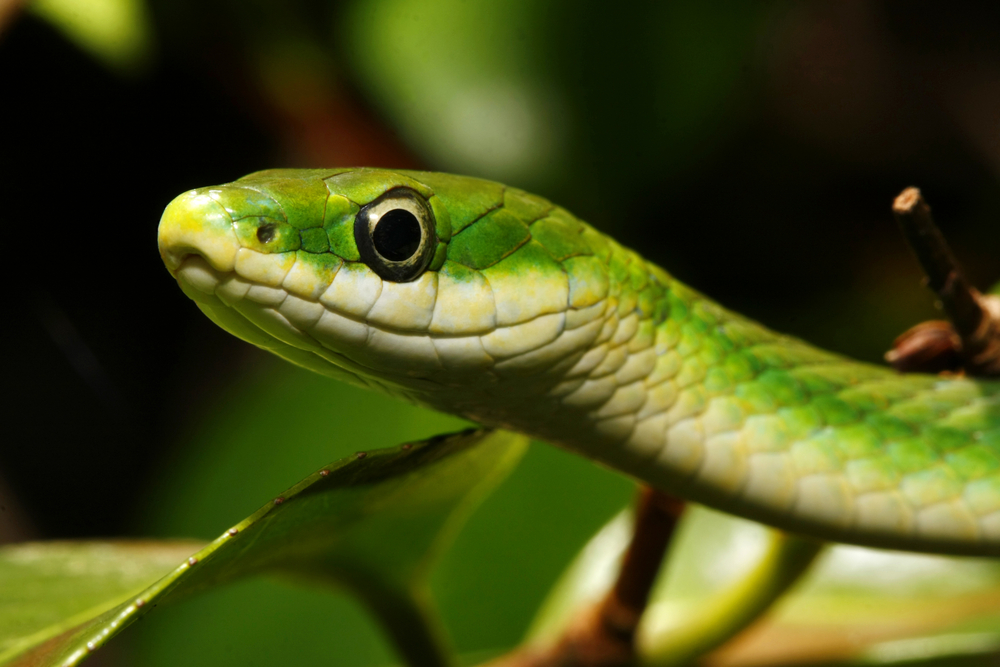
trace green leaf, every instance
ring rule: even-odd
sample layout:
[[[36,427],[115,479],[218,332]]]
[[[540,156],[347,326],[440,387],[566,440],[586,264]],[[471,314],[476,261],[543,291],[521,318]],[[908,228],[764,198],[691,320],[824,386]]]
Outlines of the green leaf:
[[[167,574],[181,561],[204,546],[202,541],[136,541],[132,542],[59,542],[18,544],[0,548],[0,660],[43,642],[100,614],[139,593],[151,582]]]
[[[77,545],[67,557],[65,544],[16,546],[0,549],[0,582],[19,582],[16,587],[0,583],[0,620],[18,615],[25,595],[35,596],[35,590],[53,591],[62,585],[69,596],[81,588],[92,593],[78,595],[84,602],[69,604],[53,594],[38,602],[37,622],[12,631],[0,630],[0,665],[74,665],[157,605],[249,575],[270,571],[345,586],[359,597],[376,613],[406,659],[418,665],[446,665],[449,659],[442,632],[432,611],[426,585],[429,567],[474,506],[512,468],[526,448],[527,440],[515,434],[474,430],[341,460],[311,475],[213,541],[154,584],[120,601],[142,576],[107,587],[103,599],[94,594],[102,589],[92,578],[73,573],[81,568],[103,572],[101,550],[93,545]],[[162,570],[162,553],[155,550],[145,562],[136,550],[128,561],[147,574]],[[22,549],[35,549],[35,558],[25,558]]]

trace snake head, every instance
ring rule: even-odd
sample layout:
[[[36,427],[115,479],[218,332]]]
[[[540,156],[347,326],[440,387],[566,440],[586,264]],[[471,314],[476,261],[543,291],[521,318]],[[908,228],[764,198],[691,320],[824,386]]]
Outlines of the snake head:
[[[162,260],[188,296],[216,323],[243,339],[311,369],[357,383],[424,395],[433,388],[469,386],[469,377],[482,384],[574,365],[600,335],[607,316],[623,299],[607,300],[615,276],[612,259],[627,251],[544,199],[491,182],[442,174],[361,169],[334,170],[274,170],[255,173],[227,185],[190,190],[172,201],[161,218],[158,241]],[[625,308],[637,309],[638,284],[624,273]]]

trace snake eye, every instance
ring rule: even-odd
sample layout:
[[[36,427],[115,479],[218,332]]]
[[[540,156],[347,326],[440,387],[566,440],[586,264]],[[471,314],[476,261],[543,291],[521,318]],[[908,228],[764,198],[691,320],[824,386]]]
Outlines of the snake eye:
[[[377,252],[383,257],[391,261],[399,262],[407,260],[415,254],[419,247],[422,235],[420,224],[412,212],[398,207],[387,212],[378,221],[372,233],[372,241]]]
[[[416,279],[423,273],[432,258],[436,245],[435,222],[430,206],[421,195],[407,188],[397,188],[386,193],[362,208],[356,215],[354,229],[355,239],[361,259],[383,279],[395,282],[408,282]]]

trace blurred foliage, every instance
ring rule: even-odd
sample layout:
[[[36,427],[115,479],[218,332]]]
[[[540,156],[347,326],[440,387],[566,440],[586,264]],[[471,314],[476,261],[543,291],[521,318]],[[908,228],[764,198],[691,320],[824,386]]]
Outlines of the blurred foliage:
[[[381,395],[357,390],[269,358],[238,382],[192,425],[184,449],[163,476],[160,488],[152,491],[142,533],[163,536],[183,535],[208,538],[295,479],[298,471],[315,467],[327,457],[350,455],[360,442],[379,448],[412,437],[425,437],[461,426],[464,422],[403,404]],[[632,496],[632,484],[580,458],[537,444],[496,492],[474,514],[432,574],[432,590],[458,650],[463,653],[500,650],[518,643],[543,596],[579,546]],[[316,628],[328,646],[343,646],[339,659],[346,665],[367,665],[373,656],[387,653],[373,622],[349,602],[274,583],[250,583],[189,602],[125,636],[141,664],[208,664],[202,647],[209,644],[225,645],[232,662],[261,660],[260,645],[266,645],[272,660],[309,665],[318,658],[312,642],[288,642],[285,636],[307,637],[303,628]],[[239,640],[246,635],[253,626],[254,643]],[[170,640],[180,635],[189,639],[182,644]]]
[[[983,660],[994,660],[1000,647],[1000,563],[988,559],[945,557],[842,546],[829,546],[813,567],[757,626],[713,655],[720,664],[849,664],[860,653],[867,655],[864,664],[893,664],[898,660],[969,654]],[[699,616],[748,575],[768,549],[774,537],[764,526],[700,507],[692,507],[675,537],[639,633],[640,644],[654,647]],[[588,543],[552,589],[527,637],[533,643],[551,641],[573,609],[598,600],[613,582],[617,566],[629,538],[630,517],[626,511],[605,525]]]
[[[268,359],[212,328],[166,276],[154,251],[155,217],[177,192],[266,167],[365,164],[455,170],[511,182],[557,201],[731,307],[839,351],[875,361],[899,331],[935,313],[888,212],[891,199],[904,185],[921,185],[946,233],[981,285],[997,279],[1000,149],[995,141],[996,90],[1000,90],[1000,18],[994,10],[868,0],[852,3],[584,1],[334,0],[35,0],[21,17],[0,11],[0,74],[11,97],[8,126],[19,129],[0,162],[9,193],[7,220],[39,222],[41,205],[57,199],[74,205],[52,217],[64,225],[63,240],[48,242],[44,272],[28,253],[13,253],[8,274],[30,278],[12,294],[14,319],[2,330],[7,401],[3,418],[17,447],[0,447],[0,473],[20,502],[1,496],[0,535],[59,537],[116,534],[207,539],[330,458],[457,428],[456,420],[353,390]],[[568,561],[630,499],[632,483],[562,451],[535,444],[507,482],[477,512],[432,574],[433,589],[457,648],[471,662],[517,644]],[[840,659],[875,643],[867,659],[877,665],[995,649],[995,619],[968,601],[995,589],[992,570],[951,564],[928,570],[862,553],[859,580],[838,592],[811,582],[761,630],[757,645],[718,664],[739,664],[764,646],[809,643]],[[124,664],[314,664],[375,665],[395,660],[384,636],[355,601],[280,581],[255,579],[158,612],[101,657]],[[696,516],[671,560],[665,601],[696,600],[704,580],[725,581],[713,567],[747,568],[755,556],[749,525]],[[877,586],[898,572],[940,588],[887,591]],[[916,621],[885,634],[863,632],[890,612]],[[950,633],[882,645],[888,638],[932,631],[938,609]]]
[[[652,666],[686,665],[726,643],[761,617],[772,605],[794,587],[825,547],[822,543],[804,539],[694,507],[686,512],[671,542],[670,551],[641,621],[635,639],[641,664]],[[621,560],[632,536],[630,512],[615,517],[586,545],[555,586],[536,617],[525,643],[541,647],[558,640],[580,610],[600,602],[614,585]],[[741,538],[739,530],[749,527],[749,541],[745,533],[739,548],[732,548]],[[710,521],[713,516],[723,516],[723,521]]]

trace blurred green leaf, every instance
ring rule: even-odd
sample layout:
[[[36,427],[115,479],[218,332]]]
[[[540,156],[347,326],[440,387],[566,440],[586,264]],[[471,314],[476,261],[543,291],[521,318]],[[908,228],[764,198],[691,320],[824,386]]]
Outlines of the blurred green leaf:
[[[748,638],[733,650],[743,655],[776,662],[855,664],[977,665],[983,655],[993,656],[984,664],[996,664],[1000,633],[1000,564],[994,559],[948,557],[869,549],[842,545],[832,547],[802,582]]]
[[[549,644],[556,640],[579,611],[599,602],[611,589],[615,582],[621,562],[632,535],[634,516],[630,508],[620,512],[597,532],[568,566],[539,609],[527,634],[527,642],[534,644]]]
[[[32,628],[32,637],[7,638],[6,664],[20,665],[75,664],[155,606],[250,574],[277,570],[314,581],[344,585],[361,598],[377,614],[403,654],[416,665],[446,664],[449,660],[436,616],[432,613],[426,582],[430,563],[474,506],[512,467],[524,452],[527,442],[523,435],[477,430],[341,460],[308,477],[203,548],[161,580],[113,608],[90,597],[92,617],[51,620],[51,632]],[[31,578],[52,577],[51,569],[58,558],[19,559],[9,549],[0,551],[0,565],[6,564],[5,578],[17,577],[30,588]],[[81,562],[85,549],[60,562]],[[121,598],[122,586],[118,586],[105,600]],[[23,563],[16,575],[12,563]],[[7,608],[16,609],[18,599]]]
[[[1000,659],[1000,632],[995,631],[989,632],[957,632],[878,643],[866,649],[858,659],[840,663],[846,667],[853,665],[894,665],[898,667],[994,667]]]
[[[752,82],[747,70],[760,29],[772,7],[771,3],[738,2],[721,5],[692,1],[617,7],[614,12],[598,0],[509,0],[476,4],[461,0],[354,0],[336,28],[337,42],[343,45],[343,61],[395,127],[436,168],[495,179],[552,196],[566,204],[586,202],[590,221],[604,217],[593,208],[608,210],[703,161],[749,114],[745,113]]]
[[[106,66],[121,73],[132,74],[139,72],[147,65],[152,53],[152,27],[145,0],[32,0],[28,5],[29,10],[55,27],[80,48],[99,60]]]
[[[994,657],[1000,642],[1000,563],[990,559],[931,556],[839,545],[830,547],[789,594],[750,631],[715,654],[727,664],[823,664],[890,664],[979,665],[983,655]],[[765,552],[769,528],[693,505],[686,512],[640,628],[640,642],[646,644],[702,612],[711,599],[747,575]],[[603,527],[576,557],[538,613],[528,639],[542,644],[558,634],[575,610],[600,599],[613,583],[621,557],[630,537],[631,516],[625,511]],[[962,662],[936,662],[961,655]]]
[[[720,586],[717,578],[713,590],[668,619],[652,617],[659,623],[651,624],[645,616],[637,634],[637,645],[642,665],[684,665],[725,642],[753,622],[791,587],[815,559],[824,545],[758,526],[762,533],[761,548],[742,553],[725,552],[732,557],[725,565],[740,575]],[[621,561],[632,534],[632,515],[626,511],[618,515],[595,535],[570,566],[541,609],[528,641],[538,645],[552,644],[583,610],[604,598],[615,582]],[[664,564],[668,572],[673,569],[678,550],[692,544],[682,536],[692,534],[688,523],[698,523],[703,510],[694,506],[686,512],[678,527],[679,538]],[[651,611],[655,612],[662,588],[660,584],[650,601]]]
[[[488,3],[469,3],[458,0],[363,0],[354,2],[336,31],[350,53],[346,59],[364,88],[368,90],[408,141],[435,164],[459,172],[523,177],[527,174],[539,176],[558,164],[566,135],[561,126],[561,99],[542,65],[545,3],[517,0]]]
[[[635,494],[634,482],[579,456],[543,443],[533,443],[525,459],[469,522],[433,574],[434,592],[462,653],[491,650],[495,653],[510,649],[522,640],[534,614],[568,563],[593,534]]]

